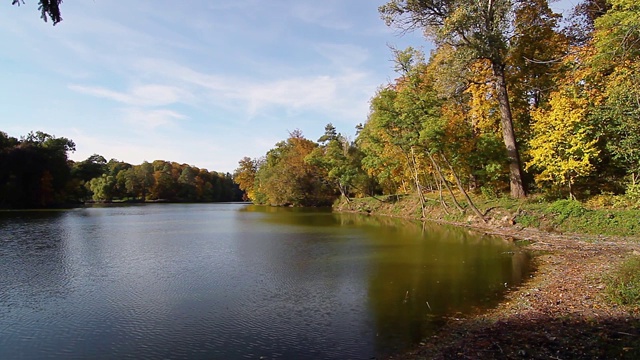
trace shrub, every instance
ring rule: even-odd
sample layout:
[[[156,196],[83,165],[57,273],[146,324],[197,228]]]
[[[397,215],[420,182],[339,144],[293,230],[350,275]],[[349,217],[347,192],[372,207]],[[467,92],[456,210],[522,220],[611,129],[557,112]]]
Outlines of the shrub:
[[[521,225],[525,227],[539,227],[540,225],[540,221],[536,216],[527,214],[521,214],[516,217],[515,220],[516,223]]]
[[[545,212],[550,213],[556,215],[556,222],[560,223],[570,217],[577,217],[581,216],[585,214],[587,210],[579,201],[573,200],[564,199],[553,202]]]
[[[627,201],[630,208],[640,208],[640,183],[639,183],[628,184],[624,197]]]
[[[605,193],[593,196],[586,202],[586,206],[592,209],[609,209],[613,208],[616,204],[616,196],[611,193]]]
[[[625,261],[611,276],[607,281],[607,286],[606,290],[607,294],[612,301],[621,305],[640,305],[640,256],[632,256]]]
[[[494,200],[498,199],[499,195],[497,191],[493,187],[489,186],[481,186],[480,189],[481,193],[486,200]]]

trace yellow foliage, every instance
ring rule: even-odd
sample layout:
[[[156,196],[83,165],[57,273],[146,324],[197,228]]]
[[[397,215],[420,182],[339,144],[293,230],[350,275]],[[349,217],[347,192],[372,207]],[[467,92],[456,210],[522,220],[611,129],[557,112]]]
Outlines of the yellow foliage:
[[[472,64],[470,68],[473,78],[472,82],[464,92],[470,95],[468,116],[470,117],[474,129],[484,133],[491,132],[500,132],[500,115],[495,87],[491,81],[493,75],[490,64],[487,60],[479,60]]]
[[[537,168],[540,172],[536,177],[536,181],[549,181],[557,184],[572,185],[577,177],[589,175],[594,168],[592,161],[599,155],[599,150],[595,147],[597,140],[592,135],[592,127],[586,122],[589,100],[576,96],[568,88],[551,94],[550,108],[546,110],[540,109],[533,111],[532,116],[534,121],[532,126],[534,134],[530,142],[531,149],[530,151],[531,159],[526,165],[527,169],[532,168]]]

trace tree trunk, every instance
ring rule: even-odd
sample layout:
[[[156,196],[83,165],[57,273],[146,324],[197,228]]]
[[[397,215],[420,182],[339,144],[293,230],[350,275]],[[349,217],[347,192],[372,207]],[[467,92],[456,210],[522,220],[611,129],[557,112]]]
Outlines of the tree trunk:
[[[450,169],[454,178],[459,189],[463,194],[469,205],[477,216],[485,223],[487,223],[483,215],[475,205],[470,197],[464,188],[458,176],[453,167],[443,153],[440,153],[441,156]]]
[[[411,151],[410,162],[409,166],[412,173],[414,177],[415,185],[417,189],[421,205],[421,209],[422,219],[426,218],[426,200],[422,191],[422,187],[420,183],[418,166],[416,161],[413,147],[412,146]]]
[[[499,104],[501,116],[501,123],[503,134],[503,139],[509,160],[510,184],[510,192],[512,198],[525,198],[526,194],[524,189],[522,177],[522,169],[513,126],[512,114],[511,112],[504,71],[504,65],[493,61],[492,64],[494,78]]]
[[[434,181],[436,182],[437,188],[439,195],[439,201],[441,204],[446,214],[449,215],[448,206],[445,200],[444,201],[443,193],[442,184],[439,178],[437,177],[435,172],[433,173],[432,173],[434,177]]]
[[[428,153],[428,156],[434,167],[442,182],[445,186],[448,191],[449,192],[456,207],[460,212],[460,213],[464,213],[464,209],[462,208],[449,185],[444,177],[440,168],[435,160],[432,155]]]
[[[346,200],[348,204],[349,203],[350,204],[351,202],[348,195],[346,190],[346,186],[343,186],[338,180],[338,187],[341,194]]]

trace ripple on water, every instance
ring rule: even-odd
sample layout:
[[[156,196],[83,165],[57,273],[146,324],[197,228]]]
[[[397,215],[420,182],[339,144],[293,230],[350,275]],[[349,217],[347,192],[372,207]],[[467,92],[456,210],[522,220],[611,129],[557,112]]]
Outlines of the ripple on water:
[[[393,243],[377,238],[383,227],[368,232],[345,227],[329,228],[325,222],[312,226],[307,212],[302,220],[292,210],[276,221],[264,221],[279,214],[235,211],[206,211],[216,205],[174,205],[92,209],[61,213],[56,216],[0,220],[0,358],[40,359],[110,358],[291,359],[305,358],[318,359],[370,358],[379,354],[380,338],[375,335],[380,330],[409,334],[410,324],[397,316],[406,314],[406,306],[398,310],[395,298],[384,291],[400,293],[401,302],[406,290],[424,286],[430,278],[455,279],[463,269],[440,274],[414,270],[413,266],[425,268],[421,261],[435,257],[444,261],[445,254],[437,248],[404,250],[404,244],[416,244],[415,238],[423,235],[393,233]],[[400,272],[384,262],[388,258],[403,268]],[[461,281],[448,288],[466,287],[470,282]],[[386,249],[385,256],[370,255],[381,248]],[[490,268],[493,260],[481,263],[479,269]],[[504,275],[497,272],[489,274],[498,280]],[[497,264],[501,271],[514,267]],[[475,253],[472,249],[465,249],[464,256]]]

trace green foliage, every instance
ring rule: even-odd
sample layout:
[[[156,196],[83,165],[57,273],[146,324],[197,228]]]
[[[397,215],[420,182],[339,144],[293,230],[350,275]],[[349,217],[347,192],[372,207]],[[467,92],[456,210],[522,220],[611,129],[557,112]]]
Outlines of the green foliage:
[[[540,226],[540,219],[534,215],[524,213],[519,215],[515,217],[515,223],[521,225],[525,227],[531,227],[535,228]]]
[[[423,1],[401,0],[392,0],[378,8],[387,25],[396,27],[406,31],[410,30],[421,29],[426,36],[434,40],[439,49],[445,49],[448,53],[448,58],[459,65],[455,67],[471,67],[479,61],[487,61],[492,75],[487,79],[496,90],[492,95],[497,100],[504,145],[509,161],[511,196],[517,198],[525,197],[519,151],[517,146],[510,100],[508,95],[507,78],[505,74],[513,24],[515,6],[513,2],[506,0],[500,0],[485,2],[470,0],[427,0]]]
[[[628,185],[625,194],[626,197],[633,202],[640,203],[640,183],[633,183]]]
[[[305,158],[305,162],[310,165],[318,167],[322,171],[322,176],[335,186],[342,196],[347,197],[356,193],[351,189],[360,188],[362,180],[366,177],[362,169],[360,161],[362,157],[355,145],[349,141],[343,136],[336,131],[332,124],[328,124],[325,128],[325,134],[318,141],[322,143],[317,147]],[[361,191],[359,193],[363,195]]]
[[[594,20],[595,27],[592,36],[593,51],[584,63],[589,76],[585,77],[596,90],[592,92],[593,122],[600,125],[602,134],[607,138],[604,148],[610,153],[612,158],[611,171],[620,168],[629,175],[636,176],[640,173],[640,110],[640,32],[640,6],[635,0],[609,0],[610,9]]]
[[[60,138],[41,132],[31,132],[19,140],[0,131],[0,208],[42,208],[75,204],[89,200],[102,201],[110,201],[130,199],[153,200],[161,198],[170,201],[236,201],[241,199],[241,193],[234,184],[230,174],[221,174],[186,165],[158,160],[151,164],[146,162],[135,166],[112,159],[108,163],[103,156],[95,154],[83,161],[77,162],[70,161],[67,156],[68,151],[75,151],[75,143],[67,138]]]
[[[300,131],[293,131],[287,140],[277,143],[275,148],[271,149],[267,154],[265,160],[260,166],[256,173],[254,184],[254,196],[253,201],[266,204],[282,206],[329,206],[336,198],[335,192],[330,188],[321,168],[316,164],[305,160],[319,145],[305,138]]]
[[[555,219],[557,223],[561,223],[568,218],[573,217],[579,217],[583,215],[588,211],[579,201],[570,199],[564,199],[553,202],[547,209],[546,212],[555,215]]]
[[[490,186],[481,186],[480,189],[481,193],[486,200],[493,200],[498,199],[499,195],[497,191],[493,188]]]
[[[620,305],[640,306],[640,257],[635,255],[625,260],[617,270],[607,278],[606,292],[610,300]]]
[[[595,37],[595,45],[600,51],[598,56],[605,60],[612,60],[616,61],[629,59],[636,60],[640,54],[640,4],[634,0],[608,0],[611,5],[611,9],[595,21],[596,32]]]
[[[637,210],[623,210],[609,209],[587,210],[585,209],[581,215],[577,216],[559,217],[554,217],[552,225],[558,230],[586,234],[614,236],[627,236],[636,237],[640,236],[640,212]]]
[[[93,200],[97,201],[112,202],[113,198],[116,180],[115,177],[111,176],[105,174],[99,177],[94,178],[89,181],[87,185],[93,194]]]
[[[0,207],[19,208],[36,208],[53,206],[63,204],[67,199],[67,185],[70,180],[71,172],[68,163],[67,152],[75,150],[75,144],[69,139],[56,137],[42,132],[30,133],[19,140],[8,136],[4,133],[0,134],[0,176]]]

